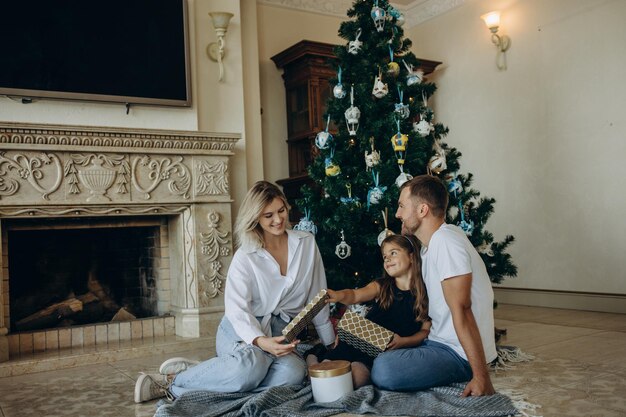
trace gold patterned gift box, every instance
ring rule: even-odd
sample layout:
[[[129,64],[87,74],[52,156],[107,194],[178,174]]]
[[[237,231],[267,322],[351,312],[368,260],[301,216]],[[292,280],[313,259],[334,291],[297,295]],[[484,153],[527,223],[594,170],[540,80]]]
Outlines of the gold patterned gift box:
[[[386,349],[387,345],[393,337],[393,332],[351,311],[347,310],[342,317],[337,326],[338,335],[341,340],[351,345],[372,357],[376,357]]]
[[[297,335],[311,323],[313,319],[323,308],[326,304],[326,300],[328,297],[326,289],[322,289],[304,308],[298,315],[291,320],[291,321],[282,331],[283,336],[285,336],[286,341],[290,342],[296,339]]]

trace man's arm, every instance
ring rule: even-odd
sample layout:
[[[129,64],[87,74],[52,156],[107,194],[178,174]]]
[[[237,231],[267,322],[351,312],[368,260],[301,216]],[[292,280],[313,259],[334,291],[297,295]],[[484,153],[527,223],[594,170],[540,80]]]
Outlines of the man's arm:
[[[474,376],[466,386],[462,395],[467,396],[471,395],[476,396],[495,394],[495,392],[489,376],[480,334],[471,307],[471,292],[472,274],[466,274],[449,278],[442,281],[443,293],[447,304],[451,310],[454,328],[467,357]]]

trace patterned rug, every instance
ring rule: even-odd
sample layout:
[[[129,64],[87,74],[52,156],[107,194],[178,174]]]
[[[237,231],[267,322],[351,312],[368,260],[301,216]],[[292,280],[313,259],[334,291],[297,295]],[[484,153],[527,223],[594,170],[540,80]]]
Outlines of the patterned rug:
[[[155,417],[233,417],[237,416],[250,417],[324,417],[344,413],[395,416],[440,417],[480,417],[521,415],[510,398],[502,394],[483,397],[460,397],[465,385],[464,383],[417,392],[404,393],[379,390],[372,386],[365,386],[349,394],[334,402],[326,403],[313,403],[311,385],[299,386],[275,387],[259,394],[243,393],[220,393],[204,391],[189,392],[181,396],[172,403],[159,402]]]

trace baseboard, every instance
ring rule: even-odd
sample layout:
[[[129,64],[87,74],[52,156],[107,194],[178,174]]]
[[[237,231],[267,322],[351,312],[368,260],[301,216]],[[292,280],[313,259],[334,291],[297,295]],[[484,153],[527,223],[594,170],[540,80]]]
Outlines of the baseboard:
[[[626,314],[626,294],[619,294],[597,293],[566,291],[515,288],[507,287],[494,287],[495,300],[499,303],[521,305],[547,307],[590,311],[594,311]]]

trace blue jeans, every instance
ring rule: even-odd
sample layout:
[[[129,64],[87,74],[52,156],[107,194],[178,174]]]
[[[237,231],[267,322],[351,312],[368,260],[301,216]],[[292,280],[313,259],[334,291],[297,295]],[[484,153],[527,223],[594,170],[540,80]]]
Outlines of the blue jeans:
[[[472,379],[472,372],[469,362],[465,360],[450,348],[438,342],[426,340],[419,346],[414,348],[392,350],[381,353],[374,361],[371,373],[371,377],[374,384],[381,389],[396,391],[415,391],[427,389],[432,387],[449,385],[450,383],[468,381]]]
[[[178,374],[173,381],[169,391],[176,397],[186,392],[201,390],[221,392],[260,392],[273,386],[302,384],[306,374],[306,365],[302,358],[294,353],[281,357],[276,357],[255,346],[246,344],[239,338],[230,322],[224,317],[219,325],[216,337],[216,346],[217,356],[192,367]],[[271,322],[272,336],[279,336],[287,323],[274,315]]]

